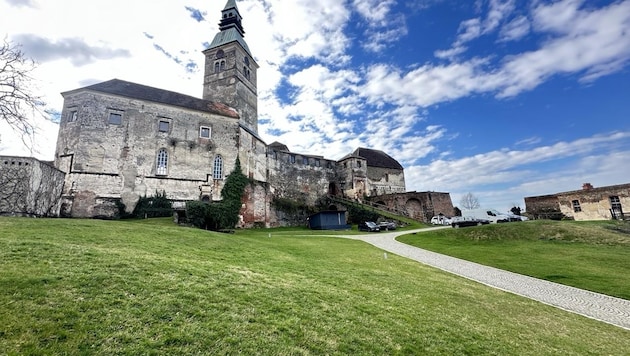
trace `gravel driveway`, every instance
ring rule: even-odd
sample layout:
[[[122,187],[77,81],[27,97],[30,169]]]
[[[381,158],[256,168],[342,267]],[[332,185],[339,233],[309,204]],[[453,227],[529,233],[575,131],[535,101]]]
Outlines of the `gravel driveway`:
[[[630,330],[630,301],[584,290],[518,274],[436,253],[395,241],[396,236],[413,233],[418,233],[451,227],[435,227],[415,230],[374,233],[363,235],[345,235],[341,237],[364,241],[388,252],[415,260],[421,263],[437,268],[486,285],[535,300],[568,311]]]

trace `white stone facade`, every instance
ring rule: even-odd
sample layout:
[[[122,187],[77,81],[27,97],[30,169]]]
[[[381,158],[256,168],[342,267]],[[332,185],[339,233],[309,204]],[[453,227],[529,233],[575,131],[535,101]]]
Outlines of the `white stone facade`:
[[[128,212],[132,211],[139,198],[164,191],[169,199],[178,202],[197,200],[218,201],[225,177],[232,171],[238,156],[243,172],[253,182],[247,189],[243,202],[243,226],[278,226],[278,214],[273,209],[273,198],[285,198],[312,205],[321,197],[329,194],[356,197],[405,192],[403,167],[381,151],[359,149],[351,157],[337,161],[314,155],[294,153],[285,148],[266,144],[258,135],[256,80],[258,67],[242,37],[240,18],[234,1],[228,1],[221,23],[221,29],[210,48],[205,51],[205,70],[202,99],[119,80],[113,80],[63,93],[64,101],[56,150],[55,166],[66,174],[61,215],[75,217],[114,216],[122,203]]]

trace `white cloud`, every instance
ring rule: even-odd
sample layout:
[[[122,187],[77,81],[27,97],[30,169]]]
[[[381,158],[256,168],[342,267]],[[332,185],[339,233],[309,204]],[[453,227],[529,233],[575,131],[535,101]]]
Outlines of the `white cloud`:
[[[519,16],[503,26],[500,31],[499,38],[499,42],[517,41],[521,39],[525,36],[530,32],[531,26],[529,20],[526,16]]]

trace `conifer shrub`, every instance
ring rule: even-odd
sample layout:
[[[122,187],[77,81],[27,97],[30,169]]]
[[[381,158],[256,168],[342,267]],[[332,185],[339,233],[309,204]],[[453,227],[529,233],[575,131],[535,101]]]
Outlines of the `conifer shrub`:
[[[239,214],[242,204],[241,200],[244,192],[249,180],[242,172],[239,158],[237,158],[234,170],[227,176],[224,186],[221,192],[222,201],[209,203],[198,201],[186,202],[186,214],[188,222],[194,226],[204,229],[215,230],[215,231],[233,229],[239,221]]]

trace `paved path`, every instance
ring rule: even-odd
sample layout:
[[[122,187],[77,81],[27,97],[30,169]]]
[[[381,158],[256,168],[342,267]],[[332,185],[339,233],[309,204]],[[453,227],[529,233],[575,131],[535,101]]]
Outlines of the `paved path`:
[[[436,227],[416,230],[374,233],[366,235],[343,235],[344,238],[360,240],[364,241],[386,251],[417,261],[486,285],[519,295],[562,309],[630,330],[630,301],[584,290],[518,274],[432,252],[398,242],[395,238],[401,235],[446,228],[444,227]]]

